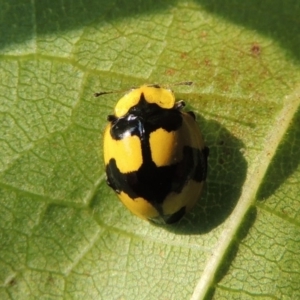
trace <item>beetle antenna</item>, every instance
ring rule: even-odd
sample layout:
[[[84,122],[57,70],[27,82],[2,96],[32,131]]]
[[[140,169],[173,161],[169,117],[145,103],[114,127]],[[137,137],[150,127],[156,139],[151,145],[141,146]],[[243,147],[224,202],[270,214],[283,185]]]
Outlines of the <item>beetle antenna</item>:
[[[189,86],[193,84],[193,82],[191,81],[185,81],[183,82],[179,82],[171,84],[169,85],[174,86],[181,85],[185,85]]]
[[[98,97],[104,95],[113,93],[113,91],[108,91],[110,92],[100,92],[94,93],[94,97]]]
[[[98,97],[104,95],[115,93],[119,93],[128,91],[128,89],[124,90],[118,90],[108,91],[98,92],[94,93],[94,97]]]

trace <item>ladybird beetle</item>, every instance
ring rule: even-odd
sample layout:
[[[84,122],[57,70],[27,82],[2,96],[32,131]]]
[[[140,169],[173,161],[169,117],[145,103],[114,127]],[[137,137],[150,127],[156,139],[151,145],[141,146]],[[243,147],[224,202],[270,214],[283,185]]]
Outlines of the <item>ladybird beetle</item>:
[[[109,122],[104,133],[104,159],[108,184],[116,193],[125,206],[133,213],[143,219],[159,224],[170,224],[178,221],[194,206],[202,191],[207,172],[207,159],[209,150],[205,145],[193,112],[185,112],[181,109],[186,105],[182,100],[175,103],[175,96],[171,90],[155,84],[153,85],[145,85],[131,90],[118,101],[114,110],[114,115],[109,115],[107,119]],[[96,97],[107,93],[96,93]]]

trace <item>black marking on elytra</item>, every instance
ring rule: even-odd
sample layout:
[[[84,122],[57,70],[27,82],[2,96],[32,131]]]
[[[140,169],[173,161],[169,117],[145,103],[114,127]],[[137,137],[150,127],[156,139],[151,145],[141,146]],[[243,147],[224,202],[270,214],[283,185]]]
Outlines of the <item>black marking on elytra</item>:
[[[108,186],[112,188],[115,192],[119,194],[122,190],[122,185],[124,185],[125,176],[120,171],[117,167],[115,159],[111,159],[108,165],[106,165],[106,182]]]
[[[193,178],[194,180],[199,182],[204,181],[206,180],[207,172],[207,160],[209,153],[209,149],[208,147],[204,147],[201,151],[198,151],[197,156],[197,160],[196,158],[197,163],[195,171],[195,174]]]
[[[159,167],[156,166],[150,158],[145,159],[144,152],[143,155],[143,163],[139,170],[125,174],[121,173],[116,164],[116,159],[111,159],[106,167],[107,180],[108,180],[110,186],[118,193],[122,191],[129,195],[130,198],[134,199],[138,197],[141,197],[145,199],[158,209],[170,192],[180,193],[186,184],[190,179],[200,182],[206,177],[206,159],[203,155],[202,151],[188,146],[183,147],[183,159],[178,163],[172,165]]]
[[[173,109],[164,109],[154,103],[148,103],[145,99],[144,95],[142,93],[138,104],[129,109],[129,110],[125,116],[115,119],[111,118],[112,124],[110,132],[113,139],[118,140],[122,139],[129,135],[136,135],[142,139],[147,135],[159,128],[161,128],[169,132],[177,130],[181,126],[182,122],[182,117],[180,111]]]

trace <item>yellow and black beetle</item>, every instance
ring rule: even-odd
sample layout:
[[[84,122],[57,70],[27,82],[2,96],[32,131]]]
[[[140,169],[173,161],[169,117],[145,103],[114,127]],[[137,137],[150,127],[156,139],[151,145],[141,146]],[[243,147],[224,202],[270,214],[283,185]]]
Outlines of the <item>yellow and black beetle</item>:
[[[131,212],[144,219],[161,224],[171,224],[181,219],[185,213],[191,209],[199,198],[202,191],[207,172],[207,159],[209,150],[205,145],[193,112],[183,112],[182,109],[186,104],[182,101],[175,102],[175,96],[171,90],[157,85],[142,85],[141,87],[132,89],[117,102],[113,115],[108,116],[109,123],[104,131],[104,159],[108,185],[116,192],[123,203]],[[96,93],[96,97],[105,93]]]

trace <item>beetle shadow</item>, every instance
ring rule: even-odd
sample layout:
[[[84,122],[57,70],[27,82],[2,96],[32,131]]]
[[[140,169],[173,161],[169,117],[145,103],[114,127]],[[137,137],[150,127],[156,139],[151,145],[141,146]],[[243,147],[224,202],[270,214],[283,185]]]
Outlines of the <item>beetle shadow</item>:
[[[171,232],[183,234],[203,234],[209,232],[224,222],[233,210],[241,194],[243,184],[246,178],[247,168],[247,163],[241,151],[244,147],[243,142],[235,137],[226,129],[216,121],[212,120],[206,120],[197,114],[197,121],[205,138],[205,142],[210,150],[208,160],[208,173],[204,191],[195,208],[190,212],[180,221],[176,224],[165,226],[165,229]]]

